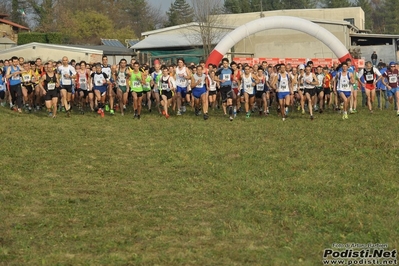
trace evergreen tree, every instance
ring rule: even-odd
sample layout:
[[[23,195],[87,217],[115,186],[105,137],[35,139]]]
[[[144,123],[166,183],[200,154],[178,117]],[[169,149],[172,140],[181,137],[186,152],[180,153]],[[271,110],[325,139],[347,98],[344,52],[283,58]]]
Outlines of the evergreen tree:
[[[166,28],[167,27],[183,24],[192,22],[194,17],[194,13],[193,8],[185,1],[187,0],[175,0],[171,5],[169,9],[166,13],[168,17],[168,21],[165,24]]]
[[[384,14],[385,22],[384,33],[389,34],[398,34],[399,32],[399,18],[397,14],[398,14],[399,10],[398,1],[396,0],[385,0],[383,3],[382,10],[382,14]]]
[[[12,0],[11,5],[12,10],[11,11],[11,16],[10,18],[12,22],[22,25],[27,25],[24,19],[25,13],[24,8],[25,6],[24,1],[20,0]]]
[[[336,8],[351,7],[352,5],[350,1],[348,0],[322,0],[321,2],[324,8]]]
[[[365,29],[373,29],[373,25],[372,14],[374,10],[373,10],[371,5],[370,0],[358,0],[355,2],[355,6],[358,6],[362,8],[365,14]]]
[[[246,1],[238,0],[224,0],[224,7],[228,13],[242,13],[253,12],[266,11],[288,9],[301,9],[316,8],[317,0],[250,0]]]

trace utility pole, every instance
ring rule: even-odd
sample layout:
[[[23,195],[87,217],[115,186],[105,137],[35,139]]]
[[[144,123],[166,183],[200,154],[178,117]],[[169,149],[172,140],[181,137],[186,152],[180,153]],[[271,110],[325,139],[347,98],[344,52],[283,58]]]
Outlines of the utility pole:
[[[261,8],[260,17],[263,18],[264,17],[263,10],[263,0],[260,0],[260,10]]]

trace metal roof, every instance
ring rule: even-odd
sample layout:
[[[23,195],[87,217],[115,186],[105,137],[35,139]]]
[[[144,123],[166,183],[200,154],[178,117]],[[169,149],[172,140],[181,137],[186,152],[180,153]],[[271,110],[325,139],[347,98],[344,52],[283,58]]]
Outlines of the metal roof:
[[[16,44],[15,42],[10,39],[6,37],[2,37],[1,39],[0,37],[0,44]]]
[[[30,29],[26,27],[16,23],[10,21],[5,19],[0,19],[0,23],[8,24],[8,25],[22,29],[26,30],[30,30]]]
[[[68,45],[61,45],[49,44],[33,42],[27,44],[21,45],[14,47],[6,49],[0,52],[1,55],[1,53],[10,52],[15,52],[26,49],[33,49],[37,47],[43,47],[49,49],[55,49],[68,51],[79,52],[83,52],[95,54],[102,54],[103,50],[91,49],[87,48],[75,47]]]
[[[115,39],[101,39],[101,42],[103,45],[117,47],[125,47],[119,40]]]
[[[134,49],[152,49],[161,48],[182,47],[186,47],[203,46],[203,43],[200,37],[200,33],[194,33],[192,34],[158,34],[150,35],[143,40],[134,45],[129,48]],[[216,44],[220,42],[220,40],[229,32],[220,32],[217,36],[212,42],[212,44]]]
[[[375,38],[399,38],[399,35],[389,34],[377,34],[361,33],[357,33],[353,34],[350,34],[350,37],[354,37]]]
[[[72,45],[70,46],[75,47],[83,49],[90,49],[101,50],[103,55],[129,55],[129,56],[137,54],[133,51],[134,50],[124,47],[119,47],[104,45],[89,46],[87,45]]]
[[[129,39],[124,41],[127,43],[128,47],[130,47],[138,43],[139,42],[141,41],[138,39]]]

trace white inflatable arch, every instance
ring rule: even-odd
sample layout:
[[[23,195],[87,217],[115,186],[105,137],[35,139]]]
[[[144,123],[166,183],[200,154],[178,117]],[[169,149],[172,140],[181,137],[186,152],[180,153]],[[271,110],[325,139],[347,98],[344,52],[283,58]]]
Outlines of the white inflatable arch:
[[[296,17],[286,16],[274,16],[270,17],[265,17],[247,23],[235,29],[224,37],[210,54],[205,65],[212,64],[218,65],[228,50],[241,40],[253,34],[264,30],[275,29],[288,29],[300,31],[308,34],[318,39],[331,49],[334,54],[336,55],[340,62],[344,62],[348,58],[352,58],[349,52],[339,39],[326,29],[308,20]]]

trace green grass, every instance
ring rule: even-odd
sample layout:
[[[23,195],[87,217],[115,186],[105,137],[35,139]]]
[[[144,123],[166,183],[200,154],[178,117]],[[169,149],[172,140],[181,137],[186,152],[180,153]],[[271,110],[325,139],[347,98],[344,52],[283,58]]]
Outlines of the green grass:
[[[321,265],[323,250],[335,243],[388,243],[390,248],[398,248],[399,230],[398,216],[399,204],[399,140],[398,135],[399,119],[393,110],[377,110],[371,115],[364,108],[344,122],[340,115],[331,111],[317,116],[313,122],[295,111],[284,123],[274,114],[266,119],[255,115],[246,121],[243,114],[231,123],[218,111],[210,114],[210,119],[206,121],[190,112],[182,117],[171,116],[170,120],[145,112],[140,121],[134,120],[131,115],[100,118],[97,114],[73,115],[70,119],[61,113],[57,119],[47,118],[44,112],[36,114],[18,114],[1,107],[0,112],[2,144],[0,150],[0,264],[5,265]]]

